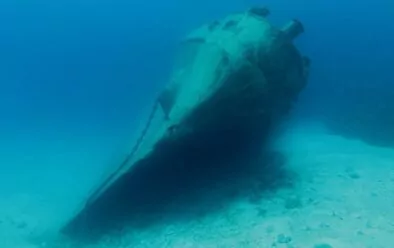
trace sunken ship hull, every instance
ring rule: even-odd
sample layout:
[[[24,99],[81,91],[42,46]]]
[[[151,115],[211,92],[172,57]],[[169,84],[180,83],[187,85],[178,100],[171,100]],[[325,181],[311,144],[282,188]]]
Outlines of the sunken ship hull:
[[[105,233],[111,228],[127,224],[128,215],[146,211],[156,205],[156,201],[165,201],[171,198],[175,189],[184,188],[198,173],[212,173],[214,165],[207,160],[218,160],[224,157],[235,157],[243,150],[258,147],[279,119],[286,115],[299,94],[307,83],[309,60],[301,55],[292,42],[303,30],[302,24],[294,19],[280,29],[274,26],[266,19],[270,12],[265,8],[252,8],[247,11],[230,15],[220,20],[207,24],[192,32],[181,42],[178,56],[169,83],[158,96],[146,125],[130,154],[95,190],[89,198],[64,227],[63,232],[71,236],[87,237]],[[189,178],[180,178],[188,174]]]

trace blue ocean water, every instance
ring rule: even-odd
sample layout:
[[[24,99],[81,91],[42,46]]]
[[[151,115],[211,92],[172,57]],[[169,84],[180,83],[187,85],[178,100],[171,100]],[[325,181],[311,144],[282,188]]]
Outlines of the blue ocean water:
[[[145,116],[157,93],[166,83],[178,42],[187,32],[203,23],[235,11],[240,11],[257,4],[269,6],[272,13],[269,20],[280,25],[292,18],[298,18],[305,25],[305,33],[295,42],[302,52],[311,58],[312,66],[309,84],[300,97],[291,117],[297,122],[311,121],[323,123],[332,134],[363,142],[375,147],[394,148],[394,19],[394,2],[389,0],[341,1],[259,1],[245,0],[188,2],[176,0],[149,2],[139,0],[127,1],[87,1],[21,1],[1,0],[0,5],[0,202],[0,240],[20,238],[33,227],[38,230],[58,227],[114,162],[128,152],[131,138]],[[19,247],[16,241],[4,241],[4,247]],[[18,227],[14,238],[9,225]]]

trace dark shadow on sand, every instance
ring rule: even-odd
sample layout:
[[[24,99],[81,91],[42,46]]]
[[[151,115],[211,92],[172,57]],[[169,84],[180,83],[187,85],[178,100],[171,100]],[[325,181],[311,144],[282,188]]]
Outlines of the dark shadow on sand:
[[[352,139],[357,139],[374,146],[378,146],[394,148],[394,114],[394,95],[393,91],[389,90],[386,91],[369,89],[357,89],[344,100],[336,103],[332,103],[330,107],[328,107],[324,110],[324,114],[320,117],[327,127],[332,133]]]
[[[91,241],[96,240],[104,234],[121,235],[125,230],[142,229],[157,224],[191,220],[222,210],[229,202],[245,198],[253,203],[259,201],[264,195],[288,184],[291,180],[284,169],[285,159],[283,155],[263,148],[269,133],[252,135],[243,133],[234,134],[232,130],[222,130],[222,133],[215,133],[194,136],[193,140],[184,140],[178,144],[160,144],[149,159],[141,161],[128,173],[121,178],[105,193],[85,211],[84,211],[66,228],[65,232],[75,238]]]
[[[391,148],[394,148],[394,125],[382,125],[378,123],[374,120],[369,119],[365,120],[361,119],[342,118],[339,120],[328,120],[324,121],[325,125],[327,126],[331,133],[342,136],[349,139],[355,139],[360,140],[370,145],[375,146]]]

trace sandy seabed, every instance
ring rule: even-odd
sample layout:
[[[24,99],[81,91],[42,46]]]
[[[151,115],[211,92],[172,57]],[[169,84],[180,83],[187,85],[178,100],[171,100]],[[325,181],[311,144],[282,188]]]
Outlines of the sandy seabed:
[[[382,248],[393,247],[394,225],[394,149],[371,146],[359,140],[352,140],[327,132],[322,125],[301,123],[287,130],[276,142],[276,149],[286,156],[286,169],[294,173],[296,180],[292,187],[279,188],[275,193],[257,200],[234,201],[226,206],[221,211],[206,215],[198,219],[155,225],[146,229],[128,234],[117,240],[105,240],[88,248],[173,248],[228,248],[232,247],[291,248]],[[56,157],[29,154],[22,159],[11,160],[14,169],[0,175],[0,248],[41,248],[76,247],[76,245],[51,243],[56,230],[71,210],[67,206],[77,203],[86,192],[93,181],[86,180],[81,184],[75,176],[83,174],[80,166],[73,170],[61,163],[56,168],[49,166],[59,160],[59,151]],[[44,159],[48,166],[45,177],[39,175],[36,168],[25,169],[21,175],[18,163],[28,163]],[[59,172],[60,167],[65,178],[61,181],[53,180]],[[76,153],[64,155],[60,160],[64,161],[72,156],[84,156]],[[10,159],[12,152],[10,148],[1,155]],[[84,168],[84,172],[94,174],[93,169]],[[92,162],[93,158],[84,160]]]

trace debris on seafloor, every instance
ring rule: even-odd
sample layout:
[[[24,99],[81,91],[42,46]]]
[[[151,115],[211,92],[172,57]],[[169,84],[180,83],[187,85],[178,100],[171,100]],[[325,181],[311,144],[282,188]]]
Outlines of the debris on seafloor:
[[[292,104],[307,83],[309,67],[309,59],[302,56],[292,42],[303,30],[302,24],[294,19],[280,29],[272,25],[266,18],[270,12],[265,8],[252,8],[247,11],[233,14],[203,26],[189,34],[180,44],[180,52],[168,84],[158,97],[145,128],[130,154],[95,190],[90,197],[64,227],[63,232],[72,237],[89,236],[106,232],[109,226],[117,226],[119,222],[126,222],[127,213],[132,211],[136,214],[149,208],[156,202],[170,196],[158,193],[162,187],[183,187],[182,182],[178,177],[185,169],[197,173],[196,161],[203,162],[208,159],[237,154],[238,150],[247,147],[251,143],[258,143],[269,131],[275,123],[291,109]],[[147,174],[151,175],[148,179],[141,176]]]

